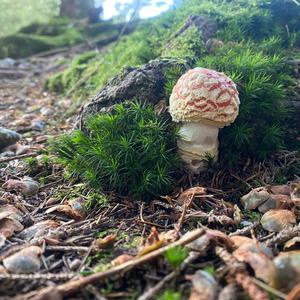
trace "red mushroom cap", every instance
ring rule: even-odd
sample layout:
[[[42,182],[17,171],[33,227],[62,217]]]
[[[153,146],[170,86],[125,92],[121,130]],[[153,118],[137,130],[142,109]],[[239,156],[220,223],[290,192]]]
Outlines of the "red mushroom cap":
[[[170,99],[170,114],[175,122],[185,121],[186,122],[202,122],[216,126],[220,128],[230,124],[235,120],[238,114],[240,101],[239,102],[238,92],[235,83],[228,77],[224,74],[213,70],[202,68],[196,68],[191,70],[190,70],[180,77],[173,89]]]

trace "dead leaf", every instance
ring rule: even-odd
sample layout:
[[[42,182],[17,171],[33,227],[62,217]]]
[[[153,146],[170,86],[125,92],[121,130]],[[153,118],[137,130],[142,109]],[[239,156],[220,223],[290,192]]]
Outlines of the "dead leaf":
[[[22,180],[17,180],[11,179],[5,182],[2,187],[6,190],[9,191],[14,191],[19,192],[25,196],[31,196],[37,193],[39,189],[39,184],[29,177],[24,177],[24,179]]]
[[[3,264],[7,271],[11,273],[22,274],[22,273],[26,274],[35,272],[39,270],[41,266],[41,256],[42,252],[43,252],[41,248],[36,246],[30,246],[26,248],[25,248],[14,254],[8,257],[3,260]]]
[[[211,240],[210,241],[214,243],[215,244],[223,246],[223,245],[228,249],[233,249],[234,245],[231,239],[224,233],[220,231],[216,230],[207,229],[206,232],[207,237]]]
[[[72,201],[66,201],[66,204],[58,205],[56,205],[50,208],[45,211],[46,214],[54,212],[58,212],[63,213],[68,216],[76,220],[81,220],[85,219],[86,215],[86,209],[84,205],[84,201],[86,201],[82,198],[80,197]]]
[[[4,205],[0,208],[0,246],[3,246],[7,238],[13,236],[15,232],[19,232],[23,230],[23,226],[21,222],[23,222],[23,219],[19,210],[12,205],[8,204]]]
[[[133,259],[134,259],[134,257],[130,255],[126,254],[123,254],[114,259],[111,263],[114,267],[115,266],[121,265]]]
[[[289,293],[286,298],[286,300],[300,300],[300,283],[298,283]]]
[[[240,262],[245,262],[249,264],[254,271],[257,278],[261,279],[267,283],[270,283],[273,275],[275,271],[275,268],[273,263],[271,259],[261,251],[257,251],[255,252],[250,250],[244,249],[240,247],[241,248],[239,248],[233,252],[233,256]]]
[[[206,188],[200,187],[194,187],[192,188],[191,188],[182,192],[177,200],[177,201],[179,205],[183,205],[191,202],[195,196],[200,195],[206,195]]]
[[[235,247],[239,249],[240,249],[256,253],[265,253],[263,254],[270,258],[273,258],[272,249],[267,246],[263,243],[258,242],[257,240],[242,236],[233,236],[229,238],[233,241]]]
[[[276,195],[277,194],[290,195],[290,189],[289,185],[277,185],[275,186],[270,186],[269,189],[271,193]]]
[[[288,210],[276,209],[272,210],[270,210],[263,215],[261,219],[261,223],[264,229],[271,232],[279,232],[283,230],[291,227],[296,224],[296,218],[294,213]]]
[[[165,239],[164,241],[163,236],[160,236],[156,228],[157,227],[152,227],[151,230],[151,232],[147,238],[144,244],[139,251],[138,255],[141,256],[160,248],[165,244]]]
[[[293,238],[286,242],[284,246],[284,250],[294,250],[299,249],[300,243],[300,236],[297,236]]]
[[[27,241],[30,241],[36,238],[43,238],[47,236],[51,236],[51,231],[55,230],[56,228],[60,226],[60,223],[56,221],[52,220],[45,220],[47,221],[42,221],[35,224],[29,227],[22,231],[19,235],[19,237]]]
[[[110,234],[103,238],[96,239],[95,243],[95,247],[98,249],[106,249],[113,246],[116,240],[117,234]]]

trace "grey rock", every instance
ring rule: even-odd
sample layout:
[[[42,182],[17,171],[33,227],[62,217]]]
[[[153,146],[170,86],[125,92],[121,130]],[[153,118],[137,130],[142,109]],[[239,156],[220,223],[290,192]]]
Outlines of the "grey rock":
[[[93,98],[91,102],[81,108],[76,124],[76,127],[84,129],[84,122],[88,116],[99,113],[111,112],[116,104],[126,101],[140,101],[140,102],[154,105],[164,98],[164,86],[167,80],[166,76],[166,72],[169,68],[180,67],[182,74],[192,67],[189,62],[185,60],[169,59],[157,59],[137,68],[127,68],[120,74],[116,76],[108,82],[98,94]]]
[[[14,144],[20,139],[20,135],[16,132],[2,127],[0,127],[0,149],[4,148],[10,145]]]
[[[0,59],[0,68],[10,68],[15,66],[16,65],[16,61],[14,59],[10,58],[3,58],[5,59]]]

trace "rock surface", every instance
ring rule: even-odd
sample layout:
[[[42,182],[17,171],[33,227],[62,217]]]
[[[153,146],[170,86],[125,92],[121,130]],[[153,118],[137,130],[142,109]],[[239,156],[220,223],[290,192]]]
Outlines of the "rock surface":
[[[20,135],[16,132],[2,127],[0,127],[0,150],[6,147],[15,143],[20,139]]]
[[[116,76],[106,84],[102,90],[94,97],[91,102],[81,108],[77,123],[77,127],[84,128],[84,120],[89,116],[100,112],[110,112],[113,108],[115,104],[123,102],[127,100],[136,100],[141,102],[155,105],[164,97],[164,86],[167,80],[165,72],[170,68],[175,67],[181,67],[183,75],[191,67],[188,62],[184,60],[168,59],[156,59],[138,68],[127,68],[120,74]]]

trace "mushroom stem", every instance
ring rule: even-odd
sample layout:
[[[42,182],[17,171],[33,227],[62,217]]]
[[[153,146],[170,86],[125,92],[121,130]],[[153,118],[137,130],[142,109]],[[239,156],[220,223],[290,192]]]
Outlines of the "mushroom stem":
[[[219,128],[216,126],[210,125],[203,123],[183,122],[180,128],[179,132],[181,136],[177,142],[178,150],[182,160],[186,163],[187,167],[192,173],[197,174],[202,170],[204,166],[203,161],[207,155],[213,156],[216,161],[218,154],[218,136]]]

